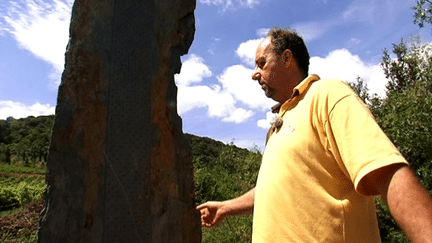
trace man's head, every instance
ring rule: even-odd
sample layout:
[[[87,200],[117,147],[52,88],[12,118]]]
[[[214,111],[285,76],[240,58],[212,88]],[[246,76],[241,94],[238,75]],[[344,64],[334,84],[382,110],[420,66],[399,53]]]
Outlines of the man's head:
[[[266,96],[282,103],[290,98],[294,87],[307,76],[307,72],[309,60],[309,56],[306,48],[301,38],[296,34],[291,31],[276,29],[272,29],[267,37],[262,42],[259,46],[256,53],[255,63],[256,67],[252,79],[257,80],[265,92]],[[307,66],[301,68],[298,59],[303,66]],[[304,53],[304,52],[306,52],[306,58]]]
[[[266,36],[270,38],[273,45],[273,51],[279,56],[287,49],[291,51],[294,57],[298,64],[298,66],[303,76],[302,78],[306,78],[308,75],[309,61],[310,57],[308,51],[304,42],[302,38],[297,34],[295,30],[286,29],[282,29],[277,27],[272,27]]]

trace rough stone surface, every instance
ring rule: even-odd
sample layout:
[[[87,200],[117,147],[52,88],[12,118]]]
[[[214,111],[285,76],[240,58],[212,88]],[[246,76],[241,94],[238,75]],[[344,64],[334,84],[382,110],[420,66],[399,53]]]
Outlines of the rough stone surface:
[[[193,179],[191,150],[182,132],[182,122],[177,113],[176,104],[177,89],[174,83],[174,73],[180,72],[180,56],[186,54],[192,42],[195,30],[194,19],[195,0],[76,0],[73,7],[69,41],[66,54],[66,62],[58,95],[56,114],[48,160],[47,185],[43,210],[40,219],[39,242],[183,242],[192,243],[201,241],[201,231],[198,214],[193,201]]]

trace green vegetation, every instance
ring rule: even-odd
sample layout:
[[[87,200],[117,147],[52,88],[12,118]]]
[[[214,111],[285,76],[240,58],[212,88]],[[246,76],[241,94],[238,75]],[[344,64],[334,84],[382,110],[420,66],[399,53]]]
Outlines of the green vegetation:
[[[42,203],[42,197],[45,187],[45,176],[46,170],[45,165],[47,158],[50,135],[54,116],[41,116],[39,117],[31,117],[20,119],[15,119],[11,117],[5,120],[0,120],[0,226],[0,242],[36,242],[37,238],[37,223]]]
[[[42,203],[42,197],[45,187],[45,171],[47,170],[43,167],[31,167],[18,164],[8,165],[10,164],[0,163],[0,242],[36,242],[37,238],[37,223]]]
[[[261,153],[255,149],[251,151],[234,146],[233,143],[227,145],[221,142],[215,141],[209,138],[203,138],[188,134],[185,134],[191,145],[193,155],[195,190],[195,200],[197,205],[209,201],[218,201],[225,200],[240,196],[248,191],[255,186],[255,184],[262,157]],[[203,228],[203,242],[251,242],[252,226],[252,215],[244,215],[242,216],[230,217],[224,220],[218,227],[209,229]]]
[[[36,176],[26,176],[21,175],[19,176],[0,176],[0,211],[8,210],[17,207],[24,205],[32,201],[37,201],[41,199],[45,188],[45,180],[44,176],[40,175]]]
[[[5,120],[0,120],[0,162],[4,162],[8,164],[15,164],[19,163],[28,166],[32,166],[36,164],[46,162],[48,150],[51,128],[53,124],[53,116],[45,116],[33,117],[31,116],[27,118],[15,119],[11,117]]]
[[[5,174],[19,173],[22,174],[32,174],[45,175],[46,171],[46,169],[44,165],[40,165],[39,167],[31,167],[20,165],[13,165],[2,163],[0,163],[0,175]]]
[[[249,190],[254,187],[262,157],[260,151],[251,151],[239,148],[232,144],[226,144],[207,138],[198,137],[190,134],[185,134],[191,145],[193,156],[195,188],[195,199],[198,204],[211,200],[225,200],[242,195]]]
[[[374,115],[378,123],[390,139],[409,162],[411,166],[415,171],[421,182],[432,193],[432,124],[429,120],[432,116],[432,46],[428,44],[423,44],[419,38],[413,38],[407,42],[402,39],[400,43],[393,44],[393,54],[397,58],[391,58],[388,50],[384,50],[383,57],[381,65],[388,80],[386,87],[386,97],[382,99],[374,95],[367,95],[367,87],[360,78],[350,85],[369,107]],[[383,242],[409,242],[390,216],[387,205],[377,196],[376,205],[381,237]]]

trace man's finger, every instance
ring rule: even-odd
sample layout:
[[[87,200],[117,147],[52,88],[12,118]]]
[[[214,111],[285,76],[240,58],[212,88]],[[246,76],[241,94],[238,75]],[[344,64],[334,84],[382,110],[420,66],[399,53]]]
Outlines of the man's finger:
[[[203,203],[205,204],[202,204],[196,207],[197,210],[199,210],[203,209],[207,207],[207,203]]]
[[[206,208],[202,210],[200,210],[201,218],[204,219],[209,217],[210,215],[210,213],[208,209]]]

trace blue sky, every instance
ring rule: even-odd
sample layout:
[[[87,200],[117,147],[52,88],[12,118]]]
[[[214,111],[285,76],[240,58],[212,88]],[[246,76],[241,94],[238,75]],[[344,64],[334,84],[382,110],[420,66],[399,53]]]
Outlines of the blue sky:
[[[431,41],[431,26],[421,29],[413,23],[413,12],[410,7],[415,4],[415,0],[354,0],[346,1],[312,0],[297,1],[285,0],[197,0],[196,17],[196,35],[188,55],[182,57],[183,65],[181,73],[175,77],[178,88],[178,111],[183,120],[183,131],[201,136],[205,136],[229,143],[233,142],[240,146],[250,148],[256,144],[263,151],[266,131],[272,116],[269,112],[269,108],[275,102],[265,97],[259,85],[251,79],[255,50],[261,39],[271,26],[290,27],[296,29],[304,38],[311,57],[310,73],[315,73],[324,78],[328,77],[339,78],[345,81],[355,81],[358,75],[366,81],[371,92],[383,94],[386,81],[380,66],[383,48],[392,49],[392,43],[398,43],[402,38],[409,39],[411,35],[420,35],[424,41]],[[17,118],[50,114],[54,113],[56,103],[57,89],[63,69],[65,48],[67,44],[70,13],[73,1],[69,0],[22,0],[16,1],[0,0],[0,119],[5,119],[10,116]]]

